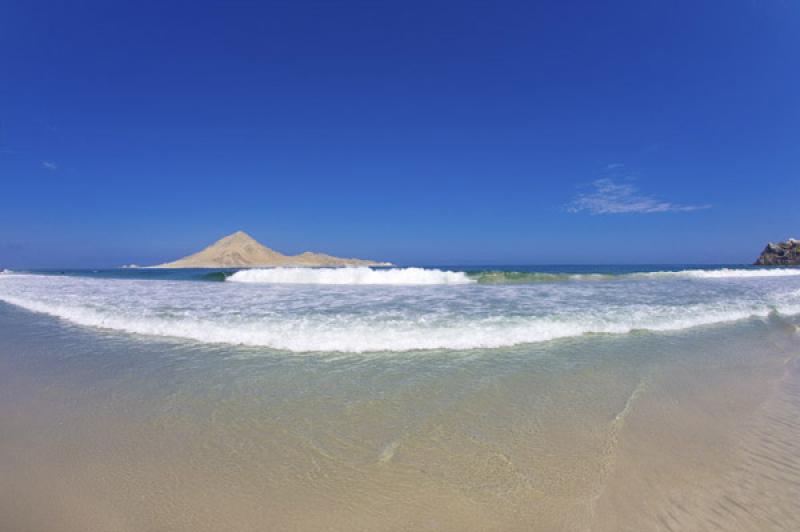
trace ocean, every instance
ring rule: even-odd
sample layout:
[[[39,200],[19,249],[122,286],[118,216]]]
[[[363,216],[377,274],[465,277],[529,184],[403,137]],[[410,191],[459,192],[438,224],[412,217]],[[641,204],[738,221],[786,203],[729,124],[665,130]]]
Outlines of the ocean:
[[[794,530],[800,517],[800,269],[756,268],[737,265],[655,265],[651,266],[522,266],[235,270],[62,270],[0,272],[0,529],[50,531],[251,530]]]

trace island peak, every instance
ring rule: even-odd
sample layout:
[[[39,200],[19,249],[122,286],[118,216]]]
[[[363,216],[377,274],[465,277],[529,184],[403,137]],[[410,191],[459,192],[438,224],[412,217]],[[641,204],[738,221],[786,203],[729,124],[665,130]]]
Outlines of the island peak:
[[[306,252],[296,255],[285,255],[261,244],[246,232],[240,230],[222,238],[200,251],[172,262],[156,265],[155,268],[241,268],[264,267],[300,267],[381,266],[390,264],[362,259],[342,258],[320,253]]]

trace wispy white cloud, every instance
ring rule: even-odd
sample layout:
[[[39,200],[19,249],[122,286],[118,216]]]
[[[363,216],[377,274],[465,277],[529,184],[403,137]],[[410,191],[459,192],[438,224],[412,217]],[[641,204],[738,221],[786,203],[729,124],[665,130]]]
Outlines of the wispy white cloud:
[[[708,209],[712,205],[686,205],[672,203],[641,193],[635,185],[629,182],[620,182],[611,178],[597,179],[591,183],[592,191],[579,193],[566,207],[569,212],[587,212],[591,214],[616,214],[637,213],[641,214],[671,212],[687,212]]]
[[[58,169],[58,165],[52,162],[44,161],[42,163],[42,167],[48,170],[53,171],[57,170]]]

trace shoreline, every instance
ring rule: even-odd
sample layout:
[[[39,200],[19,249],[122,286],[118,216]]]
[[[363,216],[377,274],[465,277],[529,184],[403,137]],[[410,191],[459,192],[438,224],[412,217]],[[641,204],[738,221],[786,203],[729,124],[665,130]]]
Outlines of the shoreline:
[[[770,318],[665,336],[594,337],[482,354],[432,354],[426,357],[347,358],[291,357],[260,349],[194,344],[88,329],[0,303],[0,429],[9,436],[0,443],[0,470],[7,481],[0,490],[0,511],[13,524],[46,532],[110,532],[159,528],[166,522],[175,531],[247,530],[256,525],[273,529],[390,530],[400,527],[451,531],[584,529],[603,530],[706,527],[722,506],[742,528],[800,518],[794,483],[769,483],[771,497],[779,502],[781,514],[771,515],[758,497],[758,483],[793,475],[794,447],[771,448],[764,440],[793,442],[799,382],[797,320]]]

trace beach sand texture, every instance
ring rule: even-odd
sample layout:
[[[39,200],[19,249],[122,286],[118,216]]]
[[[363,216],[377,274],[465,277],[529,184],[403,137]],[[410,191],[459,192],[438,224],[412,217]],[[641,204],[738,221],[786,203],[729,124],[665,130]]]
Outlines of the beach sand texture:
[[[389,358],[291,356],[257,349],[150,339],[82,327],[0,303],[0,514],[4,530],[50,532],[316,530],[348,531],[435,530],[455,531],[604,530],[792,530],[800,520],[800,374],[797,329],[783,318],[771,317],[684,334],[581,338],[496,352],[492,356],[446,352]]]

